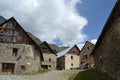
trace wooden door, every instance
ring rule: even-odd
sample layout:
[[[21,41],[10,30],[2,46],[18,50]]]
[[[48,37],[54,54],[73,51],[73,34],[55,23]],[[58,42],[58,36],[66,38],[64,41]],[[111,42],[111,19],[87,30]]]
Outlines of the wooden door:
[[[15,65],[14,63],[2,63],[2,72],[10,73],[13,74],[14,73],[14,69]]]

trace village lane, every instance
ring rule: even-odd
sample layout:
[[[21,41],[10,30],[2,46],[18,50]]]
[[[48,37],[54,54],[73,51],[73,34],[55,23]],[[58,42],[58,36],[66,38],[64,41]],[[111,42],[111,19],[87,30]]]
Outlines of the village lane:
[[[78,72],[78,70],[53,70],[55,71],[51,71],[41,74],[27,75],[0,75],[0,80],[68,80],[70,76],[76,72]]]

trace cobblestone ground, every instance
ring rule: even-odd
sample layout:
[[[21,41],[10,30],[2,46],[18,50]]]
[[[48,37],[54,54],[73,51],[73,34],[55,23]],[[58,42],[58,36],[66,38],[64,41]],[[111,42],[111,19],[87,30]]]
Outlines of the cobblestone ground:
[[[53,70],[55,71],[50,71],[42,74],[38,74],[34,75],[36,74],[32,75],[0,75],[0,80],[68,80],[71,75],[78,71],[79,70],[61,70],[63,71],[57,70]]]

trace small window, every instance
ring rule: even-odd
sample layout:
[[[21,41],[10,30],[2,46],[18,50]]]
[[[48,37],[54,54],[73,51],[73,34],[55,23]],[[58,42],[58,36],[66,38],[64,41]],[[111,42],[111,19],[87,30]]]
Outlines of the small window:
[[[86,55],[84,55],[86,60],[87,58],[88,60],[88,56]]]
[[[87,54],[84,54],[83,56],[83,60],[88,59],[88,58]]]
[[[51,65],[48,66],[51,67]]]
[[[89,46],[88,45],[87,50],[89,50]]]
[[[13,51],[12,56],[17,56],[18,49],[17,48],[13,48]]]
[[[21,69],[25,71],[25,66],[23,65],[21,65]]]
[[[50,63],[51,62],[51,58],[49,58]]]
[[[71,56],[71,59],[73,59],[73,56]]]
[[[73,63],[71,63],[71,66],[73,66]]]
[[[99,58],[100,63],[103,64],[103,59],[101,55]]]

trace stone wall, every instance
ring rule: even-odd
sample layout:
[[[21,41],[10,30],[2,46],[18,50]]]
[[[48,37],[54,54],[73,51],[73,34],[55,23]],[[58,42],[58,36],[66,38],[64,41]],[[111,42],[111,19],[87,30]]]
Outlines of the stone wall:
[[[51,53],[43,53],[44,61],[43,60],[42,65],[47,65],[49,70],[53,70],[56,69],[57,63],[57,59],[55,54]]]
[[[57,60],[57,65],[58,69],[62,69],[60,70],[66,69],[64,70],[69,69],[75,69],[80,67],[80,57],[79,56],[80,50],[78,50],[77,46],[75,46],[71,48],[66,54],[61,57],[60,56]]]
[[[5,43],[0,43],[0,61],[1,65],[3,63],[15,63],[14,74],[21,74],[28,73],[36,71],[38,71],[38,70],[40,67],[40,54],[39,50],[37,50],[34,46],[27,44],[19,44]],[[13,56],[13,48],[17,48],[18,49],[17,51],[17,55],[15,56]],[[1,69],[0,68],[0,73],[2,73]],[[22,69],[23,66],[25,69]]]
[[[93,67],[94,65],[94,61],[93,56],[90,56],[91,53],[94,47],[94,44],[91,43],[87,41],[83,48],[82,49],[80,53],[80,59],[81,63],[80,61],[81,65],[83,63],[88,63],[89,68],[90,67]],[[85,56],[86,56],[86,57],[85,58]]]
[[[120,17],[116,18],[115,20],[111,25],[102,40],[101,43],[96,49],[93,56],[94,56],[95,64],[96,69],[102,72],[105,72],[106,73],[111,77],[117,80],[120,80]]]
[[[74,69],[79,68],[80,61],[78,60],[80,60],[78,55],[70,54],[66,54],[65,57],[65,69]],[[73,58],[71,60],[71,55]]]
[[[60,70],[64,70],[65,68],[65,56],[61,56],[63,57],[57,58],[57,69]]]

